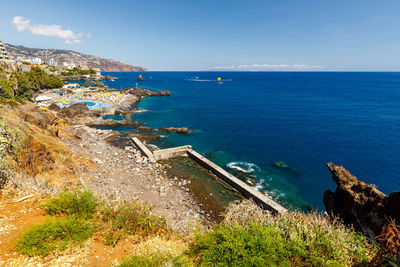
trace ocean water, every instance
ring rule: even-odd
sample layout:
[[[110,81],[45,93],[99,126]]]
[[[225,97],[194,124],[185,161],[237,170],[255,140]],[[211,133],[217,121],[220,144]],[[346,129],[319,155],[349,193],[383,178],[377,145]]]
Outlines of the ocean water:
[[[289,207],[304,209],[311,207],[324,210],[322,199],[324,190],[332,190],[336,187],[325,164],[330,161],[342,165],[365,182],[375,184],[384,194],[400,189],[400,73],[312,72],[146,72],[141,74],[146,80],[138,83],[140,87],[156,90],[169,90],[173,96],[165,97],[150,97],[143,100],[138,107],[148,111],[132,115],[132,119],[143,121],[153,128],[164,127],[187,127],[196,131],[190,135],[169,134],[153,144],[163,148],[189,144],[219,165],[244,179],[252,182],[257,189],[267,193],[271,197]],[[109,86],[117,89],[135,86],[138,73],[114,73],[118,80],[105,82]],[[119,130],[130,131],[135,129],[126,127]],[[282,162],[278,168],[274,162]],[[216,79],[220,76],[222,84]]]

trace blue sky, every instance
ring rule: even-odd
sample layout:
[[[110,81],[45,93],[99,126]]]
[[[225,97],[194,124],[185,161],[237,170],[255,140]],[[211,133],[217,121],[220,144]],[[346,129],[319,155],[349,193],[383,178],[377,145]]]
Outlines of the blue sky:
[[[144,66],[152,70],[354,70],[383,70],[400,71],[400,0],[351,0],[343,1],[273,0],[253,1],[249,0],[179,1],[174,0],[146,1],[85,1],[1,0],[0,38],[9,43],[40,48],[63,48],[123,61],[131,64]]]

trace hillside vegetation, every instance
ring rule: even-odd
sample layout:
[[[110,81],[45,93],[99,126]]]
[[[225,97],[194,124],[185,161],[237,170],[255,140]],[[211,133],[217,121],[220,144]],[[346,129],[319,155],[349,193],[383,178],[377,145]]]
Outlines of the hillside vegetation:
[[[30,100],[35,92],[42,89],[50,89],[62,87],[64,84],[59,78],[53,75],[49,75],[39,68],[33,66],[29,72],[15,71],[11,72],[6,69],[0,67],[0,97],[7,99],[16,100]]]

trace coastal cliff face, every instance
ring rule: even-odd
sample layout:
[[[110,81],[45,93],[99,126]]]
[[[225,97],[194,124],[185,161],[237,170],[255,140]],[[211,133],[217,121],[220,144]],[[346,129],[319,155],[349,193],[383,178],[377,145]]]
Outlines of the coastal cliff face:
[[[332,192],[328,190],[324,194],[323,200],[327,213],[331,216],[338,216],[348,225],[353,225],[355,229],[360,231],[365,235],[373,239],[380,234],[384,225],[387,223],[387,219],[391,218],[398,222],[400,221],[400,191],[393,192],[388,196],[378,190],[373,186],[360,181],[342,166],[337,166],[332,163],[328,163],[327,165],[332,174],[333,179],[337,185],[336,191]]]

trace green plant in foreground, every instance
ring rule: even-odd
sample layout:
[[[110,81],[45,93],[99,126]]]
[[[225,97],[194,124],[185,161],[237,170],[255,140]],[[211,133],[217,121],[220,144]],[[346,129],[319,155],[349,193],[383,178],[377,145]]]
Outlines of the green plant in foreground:
[[[119,263],[118,267],[145,267],[162,266],[166,264],[167,262],[171,260],[171,258],[167,255],[152,255],[150,256],[133,256],[126,259],[120,264]]]
[[[211,231],[197,235],[189,254],[197,258],[199,265],[244,266],[269,266],[273,265],[308,266],[344,266],[364,263],[370,261],[376,252],[376,247],[366,238],[347,228],[339,222],[332,222],[322,215],[313,213],[307,214],[296,212],[290,212],[282,216],[266,216],[263,222],[244,221],[241,225],[233,222],[229,225],[220,225]]]
[[[117,266],[120,267],[144,267],[167,266],[176,267],[191,266],[195,266],[190,258],[186,256],[174,257],[168,254],[165,255],[160,253],[155,253],[150,255],[144,256],[132,256],[125,259]]]
[[[116,209],[108,205],[100,211],[101,222],[106,229],[105,242],[106,245],[115,245],[122,236],[129,234],[137,234],[145,236],[156,234],[164,233],[168,232],[165,219],[161,217],[151,215],[151,209],[147,207],[144,207],[137,203],[127,203],[125,202],[120,204]]]
[[[100,204],[100,202],[98,198],[94,196],[92,192],[88,191],[84,191],[68,192],[66,191],[49,200],[44,206],[46,211],[50,215],[75,215],[80,218],[85,219],[92,218],[95,214]]]
[[[73,217],[69,217],[65,219],[58,219],[54,221],[48,221],[42,224],[34,226],[28,229],[24,234],[17,242],[17,248],[19,252],[32,256],[47,256],[52,251],[62,251],[68,246],[82,243],[87,239],[92,236],[93,230],[91,225],[89,222]]]
[[[192,251],[192,254],[200,256],[200,264],[206,266],[210,265],[243,266],[266,266],[282,264],[287,265],[290,263],[291,253],[290,249],[284,238],[284,233],[258,223],[251,223],[248,229],[238,225],[234,226],[227,226],[221,225],[216,227],[214,230],[201,235],[197,235],[195,242],[195,246]]]

